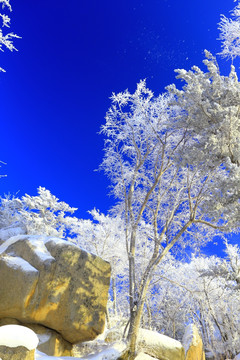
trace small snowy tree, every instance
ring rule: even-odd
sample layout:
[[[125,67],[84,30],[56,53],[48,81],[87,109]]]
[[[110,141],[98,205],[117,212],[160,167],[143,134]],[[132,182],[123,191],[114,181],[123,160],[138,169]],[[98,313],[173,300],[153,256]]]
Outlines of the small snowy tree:
[[[71,207],[64,202],[59,202],[58,198],[50,193],[51,192],[43,187],[38,187],[38,196],[32,196],[26,195],[21,198],[23,207],[19,212],[20,216],[23,220],[26,227],[28,233],[35,234],[56,235],[54,236],[66,237],[68,234],[68,229],[71,228],[74,219],[67,216],[74,213],[77,209]]]
[[[40,234],[51,235],[61,237],[67,237],[71,234],[74,235],[74,226],[76,230],[77,218],[71,216],[77,209],[71,207],[64,202],[60,202],[58,198],[50,193],[50,191],[42,187],[38,187],[38,196],[30,196],[26,194],[22,199],[9,197],[1,198],[0,215],[0,223],[1,227],[9,227],[20,226],[25,230],[27,234]]]
[[[10,197],[12,196],[8,195],[0,198],[0,229],[6,227],[16,226],[18,225],[19,217],[19,212],[22,208],[22,204],[21,200],[15,197]]]

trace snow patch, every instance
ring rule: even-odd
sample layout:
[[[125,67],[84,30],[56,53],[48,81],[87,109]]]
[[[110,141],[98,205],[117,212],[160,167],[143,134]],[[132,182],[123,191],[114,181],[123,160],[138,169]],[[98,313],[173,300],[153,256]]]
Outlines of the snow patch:
[[[47,236],[49,237],[45,237],[44,241],[45,245],[50,242],[51,242],[59,246],[66,246],[66,244],[68,245],[76,248],[79,249],[79,246],[78,246],[71,242],[66,241],[66,240],[56,237]]]
[[[0,254],[1,254],[6,251],[9,246],[22,239],[26,238],[26,235],[16,235],[18,236],[14,236],[6,240],[0,247]]]
[[[1,246],[0,244],[0,254],[1,254],[7,250],[10,246],[18,241],[25,240],[29,242],[36,256],[39,258],[40,262],[53,261],[54,261],[54,259],[48,251],[45,245],[45,243],[50,240],[47,236],[31,235],[17,235],[19,236],[14,236],[5,241]]]
[[[14,347],[23,346],[30,350],[36,349],[37,346],[39,341],[37,335],[30,329],[20,325],[5,325],[0,327],[0,345],[6,346],[9,347]]]
[[[27,273],[34,272],[38,273],[38,270],[31,265],[26,261],[23,259],[19,257],[15,257],[7,254],[5,256],[5,253],[2,257],[2,258],[4,261],[8,266],[8,267],[12,268],[16,270],[20,270]]]
[[[171,349],[177,348],[181,349],[182,348],[182,344],[177,340],[171,338],[165,335],[158,333],[158,332],[145,329],[140,329],[139,334],[139,342],[143,343],[142,344],[146,343],[148,347],[155,346],[158,344],[160,344],[164,345],[165,348]]]
[[[0,239],[3,241],[5,241],[14,236],[22,235],[26,234],[26,230],[19,226],[14,226],[16,227],[9,227],[1,229],[0,230]]]
[[[40,263],[50,261],[50,262],[55,260],[51,255],[47,249],[45,245],[46,239],[49,237],[36,235],[30,235],[32,236],[28,236],[28,240],[31,244],[31,247],[33,250],[38,259],[39,259]]]

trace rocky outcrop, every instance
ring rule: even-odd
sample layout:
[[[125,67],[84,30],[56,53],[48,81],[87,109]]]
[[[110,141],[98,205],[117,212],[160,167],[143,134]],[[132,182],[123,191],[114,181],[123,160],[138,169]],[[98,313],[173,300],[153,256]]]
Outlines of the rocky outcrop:
[[[105,323],[105,310],[107,301],[110,278],[110,265],[98,257],[88,253],[76,246],[66,241],[51,237],[20,235],[6,240],[0,247],[0,319],[10,317],[18,320],[24,324],[37,324],[54,330],[60,334],[64,339],[73,344],[79,342],[91,340],[103,331]]]
[[[205,360],[205,355],[203,347],[203,343],[200,335],[199,334],[197,327],[193,324],[189,324],[186,329],[185,332],[183,339],[183,345],[185,349],[186,355],[186,360]]]
[[[144,329],[140,329],[139,333],[138,342],[138,347],[142,352],[147,354],[160,360],[185,360],[185,352],[183,347],[180,342],[169,337],[161,334],[154,331]]]

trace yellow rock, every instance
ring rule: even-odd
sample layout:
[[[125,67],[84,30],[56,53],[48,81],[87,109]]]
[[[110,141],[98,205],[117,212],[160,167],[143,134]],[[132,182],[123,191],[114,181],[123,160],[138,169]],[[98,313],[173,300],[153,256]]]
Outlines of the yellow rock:
[[[138,349],[144,353],[160,360],[185,360],[185,352],[182,344],[178,341],[155,331],[148,330],[144,329],[140,329],[138,339]]]
[[[205,354],[201,337],[200,336],[197,328],[195,324],[191,324],[187,326],[183,339],[183,343],[186,353],[186,360],[205,360]]]

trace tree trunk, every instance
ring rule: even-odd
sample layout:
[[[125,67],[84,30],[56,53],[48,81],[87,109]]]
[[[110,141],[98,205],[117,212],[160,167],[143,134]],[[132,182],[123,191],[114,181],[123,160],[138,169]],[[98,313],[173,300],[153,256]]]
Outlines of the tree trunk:
[[[109,315],[108,307],[106,307],[106,316],[107,326],[109,330],[111,327]]]
[[[116,287],[116,280],[114,275],[112,278],[112,283],[113,299],[113,313],[115,317],[117,314],[117,302]]]
[[[130,324],[128,336],[129,344],[129,360],[133,360],[136,355],[137,339],[141,323],[142,313],[143,315],[143,310],[146,298],[147,291],[150,283],[150,277],[148,276],[145,280],[140,297],[138,303],[134,305],[135,306],[131,309],[130,318]]]

